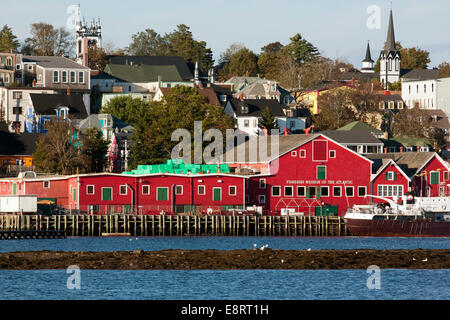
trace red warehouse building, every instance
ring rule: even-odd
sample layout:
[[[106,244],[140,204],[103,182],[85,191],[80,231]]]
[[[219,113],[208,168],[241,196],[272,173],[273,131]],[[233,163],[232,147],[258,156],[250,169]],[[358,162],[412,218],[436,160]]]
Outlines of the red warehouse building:
[[[393,153],[370,155],[369,157],[374,163],[373,169],[375,174],[372,179],[373,189],[373,195],[391,198],[397,196],[401,196],[409,192],[418,197],[440,197],[448,196],[450,192],[449,186],[450,178],[449,166],[438,154],[429,152],[425,153],[418,152],[408,153]]]
[[[227,174],[182,175],[176,174],[128,175],[126,174],[103,174],[81,175],[45,178],[0,180],[2,194],[20,194],[37,195],[39,200],[44,199],[52,200],[58,205],[72,212],[91,213],[127,213],[136,212],[142,214],[159,214],[162,210],[166,213],[201,212],[217,212],[232,209],[244,209],[245,199],[246,177]]]
[[[279,154],[267,156],[266,150],[258,150],[257,161],[247,162],[237,161],[237,152],[235,156],[236,163],[229,163],[230,167],[253,168],[255,162],[266,165],[265,170],[270,173],[250,176],[247,192],[249,203],[264,207],[266,211],[277,213],[287,210],[313,215],[318,214],[324,214],[324,208],[330,214],[343,214],[350,207],[356,204],[368,203],[368,199],[364,197],[370,193],[371,169],[372,161],[343,146],[335,141],[321,134],[299,135],[280,136],[274,139],[279,139]],[[245,143],[245,160],[250,159],[249,154],[251,140]],[[272,137],[268,137],[267,149],[271,150],[274,141]],[[231,155],[227,154],[229,160]]]

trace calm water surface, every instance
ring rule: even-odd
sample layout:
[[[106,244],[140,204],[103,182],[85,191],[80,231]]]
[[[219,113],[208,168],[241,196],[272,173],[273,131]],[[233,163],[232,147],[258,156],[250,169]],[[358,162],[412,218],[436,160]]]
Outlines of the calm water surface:
[[[42,271],[0,271],[0,299],[5,300],[11,299],[78,300],[90,299],[115,300],[234,300],[345,300],[433,300],[450,299],[450,270],[381,270],[381,286],[379,290],[368,290],[367,285],[368,275],[365,270],[325,270],[277,271],[271,270],[245,271],[213,271],[209,270],[193,271],[115,271],[81,270],[81,290],[67,290],[68,274],[63,270],[44,270]]]
[[[5,240],[0,242],[0,252],[55,250],[59,251],[131,251],[141,249],[147,251],[173,249],[193,250],[197,249],[201,250],[210,249],[223,250],[252,249],[254,244],[261,247],[267,244],[271,249],[292,250],[304,250],[309,248],[313,250],[328,249],[342,250],[347,249],[385,249],[389,250],[398,249],[450,249],[450,238],[382,238],[348,237],[339,238],[335,237],[324,238],[316,237],[199,237],[118,237],[112,238],[92,237],[90,238],[76,238],[41,240]]]

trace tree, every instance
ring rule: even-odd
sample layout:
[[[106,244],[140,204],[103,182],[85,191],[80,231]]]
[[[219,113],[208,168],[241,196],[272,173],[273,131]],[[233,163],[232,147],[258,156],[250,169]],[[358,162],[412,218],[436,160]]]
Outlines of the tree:
[[[82,142],[81,153],[85,158],[85,165],[87,172],[94,173],[103,172],[107,164],[107,160],[108,142],[103,138],[103,134],[95,128],[91,128],[86,131],[82,136]]]
[[[318,102],[321,107],[320,113],[312,116],[313,120],[316,129],[321,130],[335,130],[350,122],[357,120],[357,115],[351,105],[351,100],[348,91],[345,89],[333,89],[319,96]]]
[[[82,170],[84,169],[85,159],[80,153],[78,147],[78,141],[76,137],[76,131],[73,125],[73,123],[65,120],[54,119],[46,124],[47,133],[39,138],[36,146],[36,150],[33,155],[34,163],[37,169],[46,172],[66,175],[75,173],[77,169]]]
[[[356,89],[349,91],[348,94],[349,100],[350,100],[355,112],[356,118],[365,121],[367,121],[368,116],[372,113],[377,112],[379,108],[380,96],[375,93],[375,90],[382,88],[375,88],[374,84],[370,83],[362,83],[357,85]]]
[[[298,33],[291,38],[290,37],[291,42],[287,46],[290,53],[293,57],[298,65],[302,65],[306,63],[311,62],[317,59],[320,55],[318,49],[311,43],[302,37],[300,33]]]
[[[268,44],[261,49],[262,52],[258,60],[258,68],[261,73],[265,77],[269,79],[279,79],[282,72],[281,71],[283,60],[284,59],[292,60],[292,57],[288,56],[290,54],[285,50],[281,52],[284,47],[280,42],[276,42]]]
[[[167,41],[168,39],[160,35],[152,29],[147,29],[143,32],[139,32],[133,35],[132,36],[132,42],[126,49],[127,53],[131,55],[140,56],[163,56],[169,54],[169,45]]]
[[[225,130],[230,129],[234,127],[233,119],[229,116],[224,114],[221,107],[209,105],[206,99],[200,96],[195,88],[182,86],[178,86],[171,89],[162,101],[153,101],[148,108],[143,108],[143,112],[140,114],[139,121],[135,124],[136,132],[133,139],[134,143],[131,149],[131,166],[134,167],[140,164],[151,164],[160,163],[170,159],[172,150],[178,143],[171,141],[171,134],[177,129],[187,129],[193,138],[194,126],[194,121],[201,121],[203,129],[215,128],[221,131],[225,135]]]
[[[428,135],[428,129],[431,121],[429,117],[417,106],[410,109],[406,109],[399,112],[393,116],[392,132],[395,137],[403,137],[426,138]]]
[[[166,36],[169,47],[169,54],[183,57],[186,61],[194,63],[198,61],[200,65],[203,69],[210,69],[213,65],[213,54],[211,49],[206,47],[207,45],[205,41],[197,41],[194,39],[189,27],[183,24],[178,25],[176,30]]]
[[[0,30],[0,52],[5,52],[9,53],[10,52],[16,52],[19,46],[19,42],[16,37],[13,33],[11,27],[10,29],[7,25],[3,25],[5,26]]]
[[[130,96],[120,96],[110,100],[106,105],[102,108],[101,113],[111,114],[122,121],[128,124],[135,126],[141,120],[141,116],[145,113],[147,109],[151,108],[150,102],[145,101],[139,98],[133,98]]]
[[[241,43],[233,43],[222,53],[219,59],[219,64],[223,64],[228,63],[230,62],[233,55],[240,50],[245,48],[245,45]]]
[[[390,82],[389,85],[389,90],[394,91],[401,91],[402,89],[402,81],[400,80],[396,82],[391,84]]]
[[[401,65],[402,69],[427,69],[430,62],[431,62],[430,57],[430,53],[417,47],[413,48],[405,49],[406,48],[401,49]]]
[[[35,23],[31,25],[31,37],[27,38],[23,49],[24,53],[32,55],[45,56],[70,56],[74,42],[69,32],[63,28],[56,29],[50,24],[41,22],[39,23]]]
[[[280,129],[279,127],[276,119],[268,107],[262,111],[261,116],[258,121],[258,127],[262,130],[266,129],[270,135],[271,130],[274,129]]]
[[[438,79],[439,78],[445,78],[450,77],[450,64],[448,62],[444,62],[439,65]]]
[[[232,55],[230,62],[228,65],[228,69],[224,69],[228,72],[227,77],[238,76],[243,76],[247,74],[247,71],[250,76],[256,76],[258,73],[258,59],[257,55],[247,48],[243,48]]]
[[[108,62],[108,58],[104,50],[103,49],[96,46],[93,46],[88,48],[88,67],[93,70],[98,70],[103,71],[105,67]]]

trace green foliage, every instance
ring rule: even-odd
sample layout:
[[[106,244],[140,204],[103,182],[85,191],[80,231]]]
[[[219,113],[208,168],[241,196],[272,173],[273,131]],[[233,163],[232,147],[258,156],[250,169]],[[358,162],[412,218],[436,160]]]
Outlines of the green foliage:
[[[290,37],[291,42],[287,46],[290,53],[293,57],[298,65],[302,65],[306,63],[311,62],[317,59],[320,55],[318,49],[311,43],[302,37],[300,33],[298,33],[291,38]]]
[[[141,119],[142,115],[146,113],[146,110],[150,108],[151,103],[143,100],[139,98],[134,98],[130,96],[120,96],[112,99],[102,108],[101,113],[111,114],[122,121],[133,126],[135,126]]]
[[[272,129],[280,129],[276,120],[276,119],[268,107],[262,111],[261,116],[258,121],[258,126],[262,131],[265,127],[265,129],[268,130],[269,134]]]
[[[3,52],[8,53],[12,51],[12,52],[16,52],[19,46],[19,42],[16,37],[13,33],[11,27],[10,29],[7,25],[3,25],[5,26],[0,30],[0,52]]]
[[[206,99],[200,96],[195,88],[180,86],[176,86],[169,91],[162,101],[154,101],[148,104],[140,99],[141,106],[138,120],[135,122],[128,122],[136,128],[136,132],[133,139],[134,143],[131,149],[131,168],[135,167],[140,164],[155,164],[164,162],[170,158],[172,150],[179,142],[171,142],[171,134],[177,129],[185,129],[190,132],[193,142],[194,121],[201,121],[203,130],[214,128],[220,130],[225,135],[225,130],[235,127],[233,120],[230,116],[223,114],[223,108],[216,106],[209,105]]]
[[[67,121],[54,119],[46,124],[47,133],[39,138],[36,146],[36,150],[33,155],[34,163],[37,169],[44,172],[61,174],[65,175],[69,174],[73,174],[78,170],[84,170],[84,159],[73,140],[75,129],[72,123]]]
[[[389,90],[396,91],[401,91],[402,89],[402,84],[401,80],[398,81],[394,83],[390,84],[389,85]]]
[[[55,28],[53,25],[42,22],[32,24],[30,32],[32,36],[25,40],[24,46],[22,49],[25,54],[40,56],[69,56],[73,48],[74,42],[73,38],[70,32],[63,28]]]
[[[443,63],[439,65],[439,70],[438,77],[441,78],[445,78],[450,77],[450,64],[447,62],[443,62]]]
[[[401,49],[401,65],[402,69],[427,69],[428,65],[431,61],[429,52],[416,47],[417,48]]]
[[[204,41],[199,41],[195,40],[189,27],[181,23],[172,33],[166,34],[163,36],[160,35],[152,29],[147,29],[143,32],[137,33],[132,36],[132,41],[126,51],[131,55],[154,56],[178,56],[183,57],[186,61],[194,63],[198,61],[201,67],[205,69],[210,69],[213,65],[213,54],[211,49],[207,47],[207,43]]]
[[[93,173],[103,172],[107,164],[107,160],[108,142],[103,138],[103,134],[95,128],[87,129],[87,132],[82,135],[82,142],[81,153],[85,158],[85,167],[88,172]]]
[[[358,119],[354,109],[351,105],[351,98],[347,92],[343,90],[331,90],[319,96],[318,101],[320,108],[320,113],[312,116],[315,128],[319,130],[335,130]]]

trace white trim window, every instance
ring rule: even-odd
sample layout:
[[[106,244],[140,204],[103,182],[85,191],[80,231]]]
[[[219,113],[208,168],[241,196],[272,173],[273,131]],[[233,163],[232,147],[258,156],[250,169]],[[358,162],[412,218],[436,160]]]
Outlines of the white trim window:
[[[87,185],[86,188],[86,194],[89,195],[94,195],[95,193],[95,186],[93,185]]]
[[[334,186],[333,189],[333,197],[342,197],[342,187],[338,186]]]
[[[404,189],[403,185],[378,185],[377,191],[378,191],[377,195],[381,197],[399,197],[404,195]]]
[[[259,194],[258,199],[259,204],[265,204],[266,202],[266,200],[265,195],[260,195]]]
[[[43,181],[43,188],[45,189],[49,189],[50,187],[50,181],[46,180],[47,181]]]
[[[183,186],[181,185],[176,185],[175,188],[175,195],[183,195]]]
[[[301,198],[305,198],[306,196],[306,187],[304,186],[297,186],[297,197]]]
[[[284,189],[284,196],[287,197],[293,197],[294,195],[294,190],[293,186],[285,186]]]
[[[361,197],[365,197],[367,194],[367,187],[359,186],[358,189],[358,196]]]
[[[121,195],[127,195],[127,185],[120,185],[119,190],[120,190],[119,193]]]
[[[306,150],[300,150],[299,154],[300,152],[300,158],[305,159],[306,157]]]
[[[53,82],[55,83],[59,83],[59,71],[54,71],[53,74]]]
[[[320,196],[323,197],[328,197],[330,196],[329,191],[329,187],[327,186],[321,186],[320,189]]]
[[[148,185],[143,185],[142,188],[142,194],[145,195],[150,195],[150,186]]]
[[[61,79],[62,83],[67,83],[68,81],[67,75],[67,71],[62,71],[61,75]]]
[[[205,195],[206,193],[206,189],[204,185],[198,185],[197,191],[198,195]]]
[[[260,179],[259,182],[259,189],[266,189],[266,179]]]
[[[78,71],[78,82],[82,84],[86,83],[85,82],[84,77],[84,72],[80,71],[79,73]]]
[[[71,71],[70,74],[70,83],[76,83],[76,75],[75,71]]]
[[[272,197],[281,197],[281,186],[272,186]]]
[[[345,193],[346,197],[354,197],[354,188],[352,185],[351,187],[347,186],[345,188]]]
[[[229,186],[229,195],[232,196],[236,196],[237,194],[237,190],[236,186]]]

